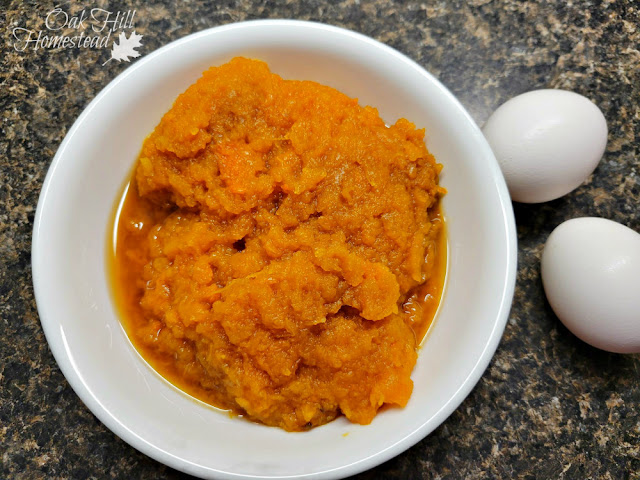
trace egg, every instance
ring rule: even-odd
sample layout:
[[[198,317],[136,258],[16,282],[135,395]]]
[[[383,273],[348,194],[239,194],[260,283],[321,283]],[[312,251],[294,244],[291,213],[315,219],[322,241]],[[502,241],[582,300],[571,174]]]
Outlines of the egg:
[[[544,248],[541,263],[541,273],[545,294],[553,310],[566,327],[582,340],[600,349],[620,353],[640,353],[640,234],[629,228],[613,221],[601,218],[586,217],[568,220],[557,227],[549,237]]]
[[[500,106],[489,118],[483,128],[483,132],[494,152],[509,188],[512,200],[527,203],[546,202],[563,196],[581,185],[595,169],[605,151],[607,140],[607,125],[604,116],[598,107],[585,97],[569,91],[545,89],[528,92],[515,97]]]

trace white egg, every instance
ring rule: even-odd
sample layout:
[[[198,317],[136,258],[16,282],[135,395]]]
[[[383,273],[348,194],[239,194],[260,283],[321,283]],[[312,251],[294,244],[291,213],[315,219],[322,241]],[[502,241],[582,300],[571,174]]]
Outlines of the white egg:
[[[541,274],[545,292],[552,309],[569,330],[582,340],[600,349],[620,353],[640,352],[640,234],[621,224],[601,218],[586,217],[569,220],[558,226],[549,237],[544,248],[541,265]]]
[[[584,96],[568,91],[548,89],[532,91],[515,97],[500,106],[489,118],[482,129],[500,165],[513,201],[528,203],[546,202],[560,197],[577,188],[593,172],[605,151],[607,140],[607,126],[605,118],[599,108]]]

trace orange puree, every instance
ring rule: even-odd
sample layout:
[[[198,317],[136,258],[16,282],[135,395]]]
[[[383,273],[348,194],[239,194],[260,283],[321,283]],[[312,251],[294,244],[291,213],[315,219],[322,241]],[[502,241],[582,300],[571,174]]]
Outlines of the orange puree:
[[[354,100],[331,88],[309,81],[282,80],[259,61],[237,58],[226,64],[210,69],[181,95],[143,144],[134,176],[117,221],[117,243],[112,263],[116,297],[129,336],[144,357],[165,377],[196,397],[265,424],[296,431],[327,423],[342,413],[351,421],[367,425],[384,404],[405,406],[413,389],[410,375],[416,361],[416,347],[434,313],[442,290],[445,251],[438,202],[444,191],[438,184],[439,166],[424,145],[424,132],[403,118],[388,128],[373,107],[362,107]]]

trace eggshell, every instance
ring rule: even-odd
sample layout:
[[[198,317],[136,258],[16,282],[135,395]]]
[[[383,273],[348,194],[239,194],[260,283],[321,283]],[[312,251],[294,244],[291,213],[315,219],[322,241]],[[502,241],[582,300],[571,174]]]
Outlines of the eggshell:
[[[544,89],[528,92],[513,98],[502,105],[492,114],[484,126],[483,131],[500,165],[513,201],[528,203],[546,202],[561,197],[578,187],[593,172],[605,151],[607,140],[607,126],[605,118],[597,106],[583,96],[569,91]]]
[[[640,234],[625,226],[607,219],[587,217],[568,220],[557,227],[548,238],[542,256],[541,273],[545,293],[552,308],[558,317],[571,332],[584,341],[598,348],[612,352],[625,353],[640,352]]]

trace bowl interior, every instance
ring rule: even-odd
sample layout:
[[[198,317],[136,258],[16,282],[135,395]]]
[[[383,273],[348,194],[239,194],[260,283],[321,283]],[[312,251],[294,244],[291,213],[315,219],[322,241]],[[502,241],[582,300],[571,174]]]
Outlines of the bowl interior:
[[[437,81],[402,55],[367,38],[334,27],[291,21],[262,21],[217,28],[187,37],[145,57],[111,83],[88,107],[70,131],[57,154],[42,191],[34,232],[33,263],[36,296],[42,324],[54,355],[73,388],[94,413],[121,438],[158,460],[195,475],[234,478],[238,475],[277,477],[308,475],[321,478],[345,476],[369,468],[401,452],[433,430],[458,406],[480,377],[498,343],[506,321],[515,279],[515,230],[507,192],[493,155],[479,130],[461,106]],[[448,190],[443,206],[448,222],[449,266],[444,301],[436,322],[423,346],[413,376],[415,389],[407,408],[383,411],[369,426],[358,426],[341,419],[306,433],[290,433],[236,419],[185,396],[153,372],[130,345],[114,309],[105,270],[105,252],[112,210],[144,140],[178,95],[211,65],[222,64],[238,54],[265,60],[274,72],[286,78],[314,80],[334,87],[376,108],[389,124],[404,116],[426,131],[427,146],[444,166],[441,182]]]

